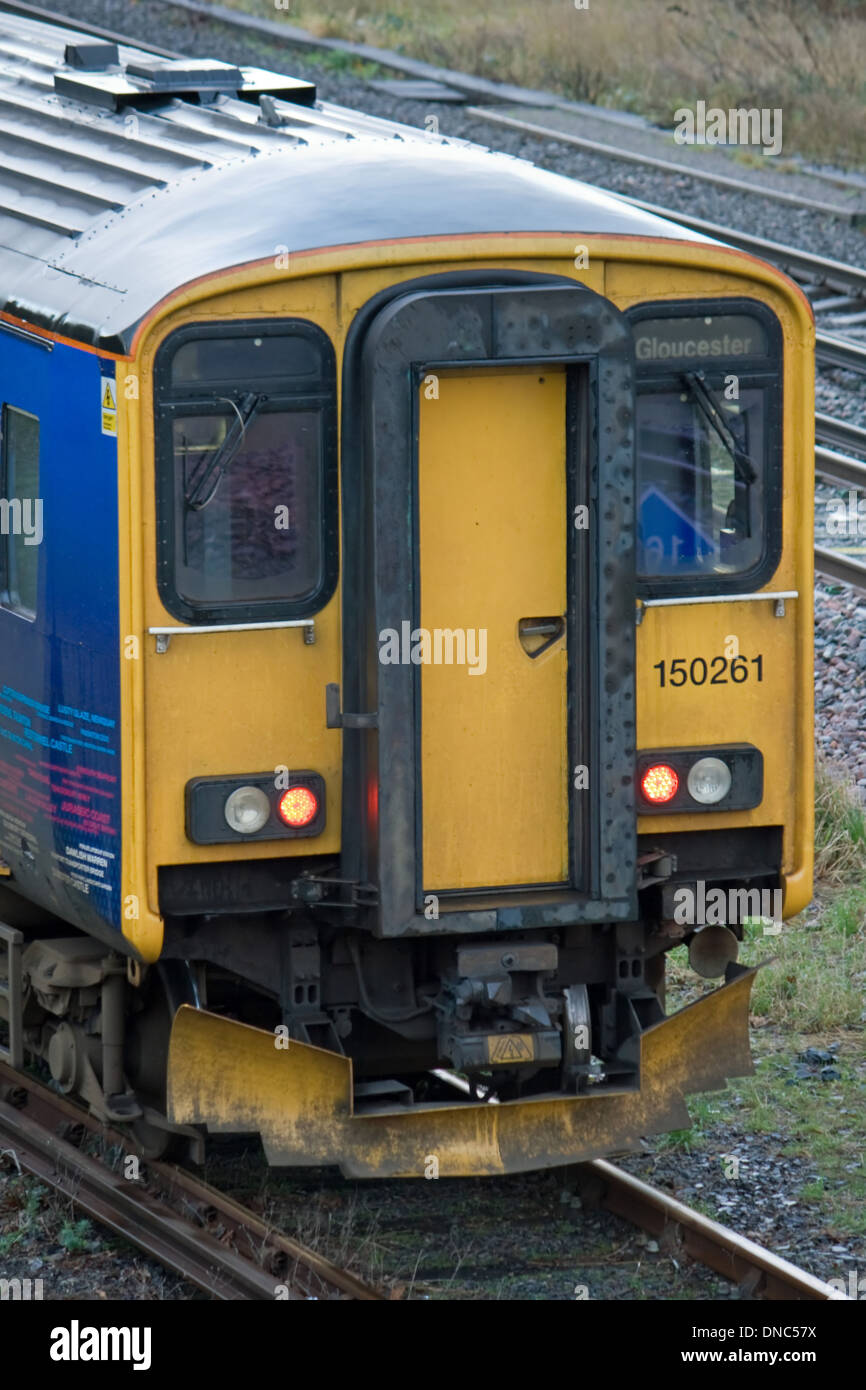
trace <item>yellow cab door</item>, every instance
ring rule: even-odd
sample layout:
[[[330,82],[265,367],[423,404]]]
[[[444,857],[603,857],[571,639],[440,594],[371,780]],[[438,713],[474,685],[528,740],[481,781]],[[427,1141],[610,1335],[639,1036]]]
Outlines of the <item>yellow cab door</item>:
[[[420,668],[421,781],[424,889],[429,892],[509,885],[565,882],[568,874],[568,805],[566,589],[566,371],[562,365],[467,369],[437,373],[437,381],[419,385],[419,482],[418,493],[421,641],[430,644]]]

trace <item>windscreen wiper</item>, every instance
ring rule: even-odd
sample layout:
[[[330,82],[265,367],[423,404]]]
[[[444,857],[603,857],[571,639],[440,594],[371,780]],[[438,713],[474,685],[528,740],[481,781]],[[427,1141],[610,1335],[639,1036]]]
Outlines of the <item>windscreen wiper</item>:
[[[708,387],[703,373],[687,372],[682,374],[692,396],[701,411],[718,436],[734,463],[735,476],[738,481],[751,484],[757,480],[757,473],[748,454],[742,449],[719,408],[716,397]]]
[[[734,498],[729,506],[726,522],[733,525],[735,536],[747,538],[751,536],[751,520],[748,496],[748,488],[756,481],[758,476],[750,457],[742,447],[725,419],[716,397],[707,384],[703,372],[684,372],[682,376],[695,403],[720,440],[733,462],[735,483]],[[737,483],[745,486],[738,494]]]
[[[244,440],[247,426],[255,417],[267,399],[265,394],[245,393],[239,402],[231,402],[235,412],[235,416],[222,442],[202,467],[185,496],[185,503],[189,510],[198,511],[206,507],[214,497],[222,477],[233,461]],[[213,483],[206,492],[211,478]]]

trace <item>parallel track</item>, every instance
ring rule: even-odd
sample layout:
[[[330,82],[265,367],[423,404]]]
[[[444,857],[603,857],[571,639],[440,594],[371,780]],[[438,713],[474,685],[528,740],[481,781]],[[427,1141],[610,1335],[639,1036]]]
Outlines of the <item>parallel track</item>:
[[[546,93],[532,92],[424,63],[393,52],[337,39],[322,39],[281,21],[260,18],[196,0],[163,0],[175,9],[292,47],[340,51],[408,75],[442,83],[477,99],[580,110],[582,106]],[[802,285],[818,313],[829,305],[848,304],[852,311],[849,321],[866,322],[866,270],[748,234],[617,193],[623,201],[737,247],[779,266]],[[866,465],[825,445],[836,445],[866,452],[866,431],[819,414],[816,418],[816,474],[840,485],[866,488]],[[0,0],[0,9],[71,27],[117,43],[143,48],[170,59],[185,55],[47,9],[11,0]],[[823,365],[866,375],[866,344],[825,333],[816,334],[816,360]],[[866,592],[866,566],[835,551],[815,547],[816,570]],[[553,128],[539,126],[481,108],[469,108],[475,116],[546,139],[576,140]],[[637,153],[605,146],[605,152],[638,164],[657,165],[660,161]],[[751,183],[723,178],[716,181],[753,196],[761,196],[763,189]],[[690,167],[675,165],[677,171],[689,176]],[[798,201],[786,194],[785,201]]]
[[[173,7],[243,32],[266,37],[291,47],[306,47],[340,51],[388,66],[394,70],[440,82],[472,95],[536,106],[554,101],[560,108],[582,110],[581,104],[433,66],[389,51],[341,40],[320,38],[281,21],[258,18],[217,5],[201,4],[194,0],[162,0]],[[743,249],[780,267],[802,284],[818,312],[843,301],[851,307],[850,320],[866,324],[866,270],[826,258],[621,194],[616,194],[622,201]],[[184,57],[180,53],[66,16],[51,10],[11,0],[0,0],[0,9],[65,25],[117,43],[143,48],[167,58]],[[817,334],[816,357],[822,364],[866,374],[866,344],[827,333]],[[555,128],[543,127],[482,108],[468,108],[471,115],[541,138],[575,140]],[[653,166],[665,162],[614,146],[595,147],[599,152],[611,154],[626,161]],[[717,182],[752,196],[766,196],[760,185],[719,176]],[[671,167],[685,176],[710,178],[704,171],[677,164]],[[799,200],[792,194],[779,195],[788,201],[811,207],[810,200]],[[593,148],[593,141],[577,142]]]
[[[555,93],[533,90],[443,67],[370,44],[319,36],[286,21],[257,16],[228,6],[197,0],[160,0],[166,6],[211,23],[290,48],[337,53],[445,88],[468,99],[584,114],[615,125],[622,121],[622,114],[566,98]],[[615,158],[655,167],[716,184],[731,191],[770,198],[791,205],[827,213],[855,222],[866,218],[864,211],[832,206],[800,195],[686,165],[587,140],[546,127],[531,125],[485,108],[469,108],[469,114],[568,143]],[[16,13],[55,22],[116,42],[128,43],[168,57],[185,56],[140,40],[132,40],[116,32],[38,6],[4,0],[0,8]],[[861,183],[819,170],[806,171],[811,178],[848,191],[865,191]],[[433,90],[427,99],[436,101]]]
[[[381,1293],[297,1242],[273,1230],[255,1214],[183,1170],[168,1164],[141,1160],[147,1181],[130,1181],[78,1146],[90,1137],[123,1151],[125,1137],[99,1124],[90,1114],[0,1061],[0,1147],[8,1159],[69,1198],[87,1214],[217,1300],[382,1299]]]
[[[815,570],[828,578],[845,584],[861,592],[866,592],[866,564],[837,551],[815,546]]]
[[[711,184],[730,192],[762,197],[793,207],[831,215],[841,220],[857,225],[866,220],[866,212],[832,205],[786,191],[698,168],[684,161],[677,161],[628,150],[587,137],[582,137],[553,126],[544,126],[480,107],[468,107],[468,115],[530,135],[538,139],[556,141],[589,154],[636,164],[660,172]],[[567,108],[565,103],[558,103],[560,109]]]

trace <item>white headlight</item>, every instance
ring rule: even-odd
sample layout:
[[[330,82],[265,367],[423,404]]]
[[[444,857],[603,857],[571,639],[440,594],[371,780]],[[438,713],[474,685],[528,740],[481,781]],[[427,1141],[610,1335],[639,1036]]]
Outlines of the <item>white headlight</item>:
[[[693,799],[702,804],[711,804],[721,801],[730,790],[732,778],[730,769],[724,761],[715,757],[707,757],[699,760],[690,769],[687,780],[687,788]]]
[[[264,827],[270,816],[270,802],[264,791],[252,786],[242,786],[231,793],[225,802],[224,811],[225,820],[231,829],[242,834],[254,834]]]

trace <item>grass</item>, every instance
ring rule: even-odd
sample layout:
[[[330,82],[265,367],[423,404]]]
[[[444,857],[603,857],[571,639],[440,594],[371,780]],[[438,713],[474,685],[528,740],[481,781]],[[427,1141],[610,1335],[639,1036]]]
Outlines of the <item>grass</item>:
[[[0,1233],[0,1257],[4,1257],[13,1252],[16,1245],[30,1238],[34,1227],[41,1219],[41,1206],[47,1190],[39,1184],[30,1184],[20,1175],[11,1182],[3,1204],[0,1208],[0,1219],[7,1215],[15,1219],[11,1229]]]
[[[93,1245],[94,1234],[90,1222],[86,1219],[73,1220],[67,1219],[63,1224],[58,1234],[58,1243],[64,1247],[69,1253],[78,1253],[90,1250]]]
[[[443,66],[643,114],[672,129],[675,110],[704,99],[708,106],[782,108],[785,151],[842,164],[866,167],[866,123],[862,118],[866,64],[866,0],[694,0],[687,5],[664,0],[620,0],[614,5],[593,0],[587,10],[576,10],[572,0],[449,0],[354,0],[292,0],[287,11],[260,0],[227,0],[234,7],[263,17],[283,19],[324,37],[337,37],[384,47]]]
[[[740,959],[749,965],[774,957],[757,975],[752,996],[753,1049],[756,1060],[756,1075],[730,1082],[724,1091],[689,1098],[691,1128],[663,1136],[656,1148],[686,1151],[717,1145],[731,1126],[759,1135],[784,1135],[783,1154],[808,1158],[812,1173],[797,1195],[799,1200],[819,1209],[827,1230],[841,1238],[866,1235],[866,1034],[866,817],[855,788],[820,761],[816,777],[816,901],[806,912],[784,925],[780,935],[765,936],[760,920],[747,923]],[[684,947],[669,954],[669,990],[679,1003],[695,990]],[[822,1076],[819,1064],[808,1069],[797,1059],[809,1047],[835,1052],[838,1075]]]
[[[866,811],[851,785],[825,760],[819,759],[816,769],[815,808],[815,825],[816,879],[832,885],[837,885],[866,877]]]
[[[866,1089],[866,1062],[862,1046],[849,1043],[841,1046],[838,1067],[840,1080],[798,1082],[793,1078],[790,1055],[766,1054],[759,1069],[760,1076],[737,1083],[739,1118],[749,1132],[760,1134],[782,1133],[791,1137],[784,1145],[783,1154],[807,1156],[815,1175],[799,1187],[798,1200],[821,1209],[827,1227],[835,1236],[866,1236],[866,1167],[863,1160],[866,1120],[864,1101]]]

